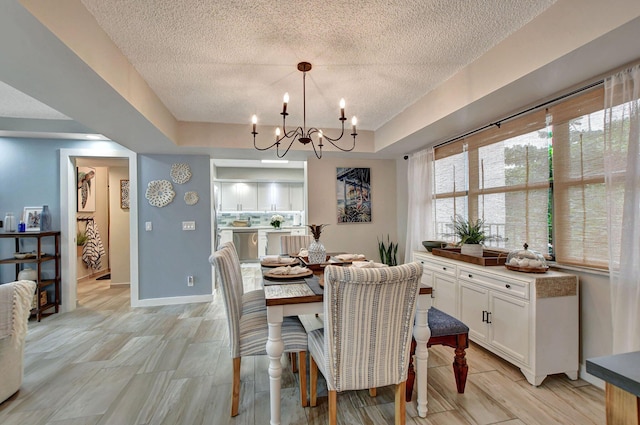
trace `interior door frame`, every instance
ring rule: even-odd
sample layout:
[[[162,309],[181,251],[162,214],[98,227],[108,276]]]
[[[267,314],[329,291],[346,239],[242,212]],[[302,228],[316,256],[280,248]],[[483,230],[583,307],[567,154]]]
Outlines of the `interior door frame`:
[[[61,272],[62,276],[61,291],[61,311],[65,312],[75,310],[77,306],[76,236],[76,202],[77,190],[75,158],[100,157],[128,159],[129,178],[130,184],[129,190],[130,200],[129,218],[130,224],[130,305],[135,308],[139,303],[138,260],[138,229],[137,178],[137,153],[127,150],[115,150],[110,148],[105,150],[97,149],[60,149],[60,204],[61,226]]]

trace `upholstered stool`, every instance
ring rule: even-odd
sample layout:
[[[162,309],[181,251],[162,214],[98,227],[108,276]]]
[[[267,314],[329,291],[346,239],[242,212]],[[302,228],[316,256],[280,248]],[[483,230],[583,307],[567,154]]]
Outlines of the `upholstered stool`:
[[[468,371],[468,367],[465,356],[465,351],[468,346],[468,336],[469,328],[461,321],[433,307],[428,310],[428,324],[431,331],[431,336],[427,344],[427,348],[433,345],[443,345],[451,347],[455,349],[455,353],[453,365],[454,374],[458,393],[464,393],[467,375]],[[413,338],[411,346],[411,357],[409,366],[406,390],[406,401],[410,401],[412,396],[415,373],[413,366],[413,355],[415,354],[416,342]]]

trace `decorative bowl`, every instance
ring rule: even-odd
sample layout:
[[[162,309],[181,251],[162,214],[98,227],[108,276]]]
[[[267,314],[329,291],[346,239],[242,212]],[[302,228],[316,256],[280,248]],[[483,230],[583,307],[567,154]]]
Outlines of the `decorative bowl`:
[[[447,242],[430,240],[428,241],[422,241],[422,245],[426,248],[428,252],[431,252],[433,248],[442,248],[446,246]]]

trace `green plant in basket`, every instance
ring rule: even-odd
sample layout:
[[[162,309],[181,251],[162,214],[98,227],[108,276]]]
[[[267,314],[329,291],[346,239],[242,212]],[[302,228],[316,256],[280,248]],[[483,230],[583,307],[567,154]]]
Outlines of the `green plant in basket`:
[[[480,219],[474,221],[471,219],[468,220],[458,214],[454,220],[454,232],[456,236],[460,238],[458,245],[471,244],[482,244],[487,238],[487,237],[484,231],[484,221]]]
[[[76,240],[77,246],[84,246],[88,238],[86,234],[86,233],[78,231]]]

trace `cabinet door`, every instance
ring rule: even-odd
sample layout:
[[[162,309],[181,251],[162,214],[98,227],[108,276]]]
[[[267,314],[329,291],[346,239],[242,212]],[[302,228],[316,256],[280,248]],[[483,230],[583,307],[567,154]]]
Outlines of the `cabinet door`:
[[[492,290],[490,298],[489,310],[491,311],[490,322],[490,344],[512,358],[524,364],[528,364],[530,326],[529,317],[529,303],[523,300]]]
[[[239,210],[244,211],[253,211],[257,210],[257,183],[250,183],[238,182],[240,183],[235,183],[237,200],[239,204]]]
[[[433,302],[433,306],[446,313],[454,317],[458,318],[457,303],[458,305],[457,284],[455,279],[438,273],[434,273],[433,278],[434,297]]]
[[[274,209],[277,211],[289,211],[291,208],[290,202],[289,183],[273,183],[273,190],[272,188]]]
[[[223,244],[224,243],[233,241],[233,231],[231,230],[222,230],[221,229],[220,234],[219,244]]]
[[[257,183],[257,203],[258,201],[257,209],[260,211],[273,211],[273,200],[271,187],[272,183]]]
[[[235,183],[230,183],[220,182],[220,211],[236,211],[239,207],[236,195],[236,188]]]
[[[488,342],[488,329],[485,321],[488,304],[489,291],[485,288],[475,284],[460,280],[460,320],[469,327],[469,335],[472,340],[480,342]]]
[[[291,183],[289,186],[290,206],[290,210],[295,211],[300,211],[304,210],[304,187],[303,183]]]

